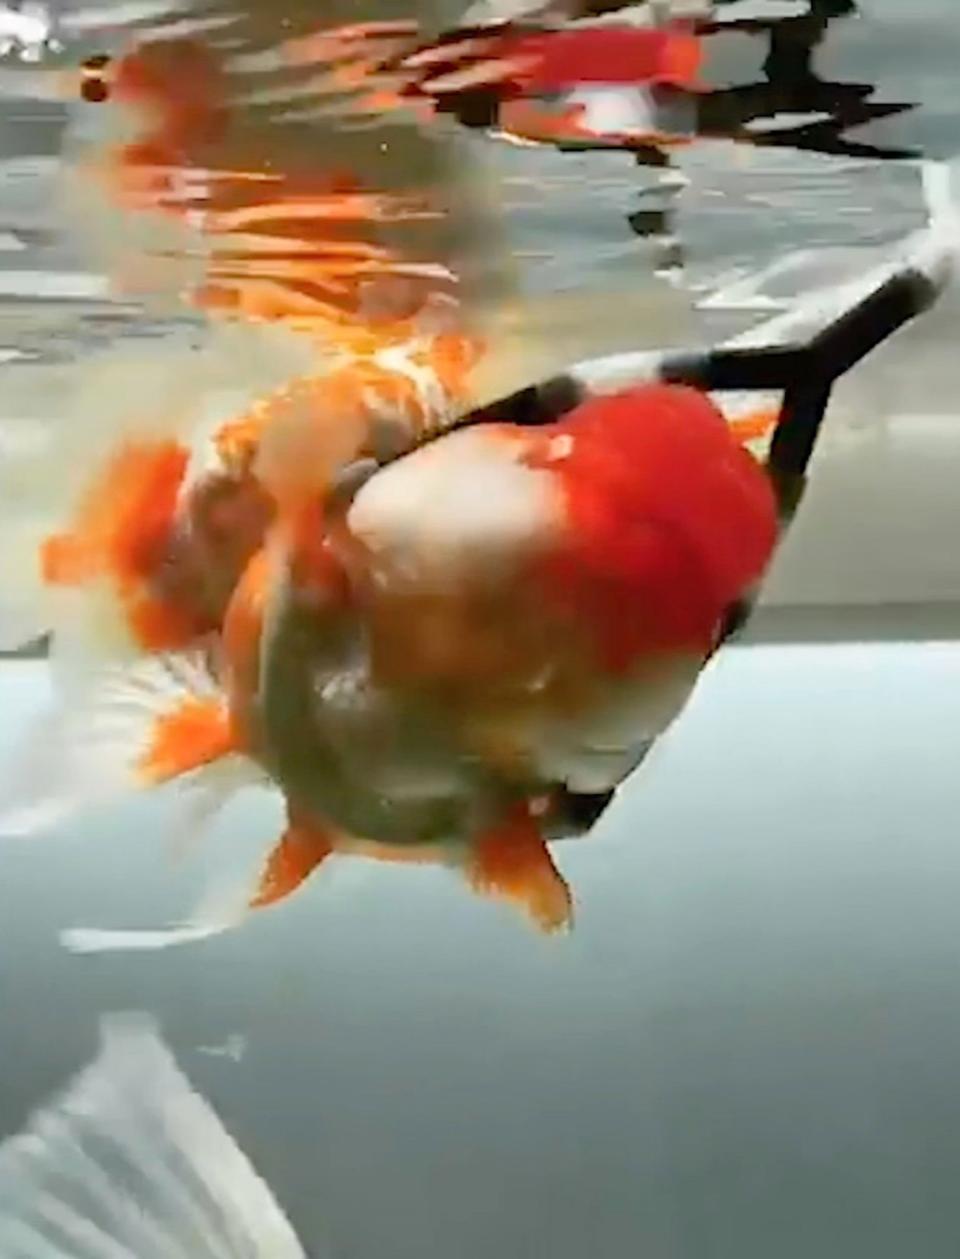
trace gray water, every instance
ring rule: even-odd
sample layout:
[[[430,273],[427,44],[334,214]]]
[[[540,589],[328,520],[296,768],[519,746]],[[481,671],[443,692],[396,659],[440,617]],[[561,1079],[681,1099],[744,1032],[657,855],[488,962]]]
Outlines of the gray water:
[[[0,1134],[17,1130],[29,1109],[92,1055],[100,1012],[132,1008],[154,1010],[183,1064],[273,1187],[311,1253],[371,1259],[648,1257],[652,1259],[953,1259],[960,1251],[960,946],[955,733],[960,719],[960,658],[956,630],[955,503],[951,323],[938,316],[886,360],[892,381],[917,380],[921,399],[905,388],[883,437],[838,435],[773,585],[785,645],[732,648],[708,670],[690,708],[589,839],[560,846],[556,857],[577,892],[577,928],[567,940],[541,940],[510,912],[472,898],[450,873],[339,861],[286,905],[211,943],[152,956],[72,957],[56,941],[64,926],[156,924],[191,902],[207,865],[260,841],[279,824],[271,804],[252,799],[229,812],[210,841],[179,866],[169,860],[163,802],[135,802],[48,838],[0,847]],[[736,168],[727,150],[708,147],[681,160],[694,179],[683,221],[693,272],[766,262],[785,246],[891,240],[917,217],[915,177],[907,167],[753,152]],[[514,183],[509,231],[541,259],[527,265],[532,290],[642,293],[648,342],[675,336],[688,317],[653,268],[654,246],[632,235],[626,221],[645,176],[626,157],[498,150],[493,159]],[[14,354],[70,353],[130,330],[131,313],[99,297],[67,300],[63,276],[83,272],[75,251],[42,215],[44,162],[57,162],[65,111],[21,98],[0,104],[0,230],[21,234],[0,261],[2,341]],[[960,22],[951,0],[864,0],[862,16],[831,31],[817,66],[833,78],[875,81],[883,98],[917,100],[918,109],[881,127],[883,140],[947,157],[960,148],[954,80]],[[43,662],[15,662],[0,670],[0,756],[47,691]],[[50,280],[47,297],[13,295],[23,271]],[[882,363],[861,385],[884,393]],[[870,645],[831,638],[902,638]]]

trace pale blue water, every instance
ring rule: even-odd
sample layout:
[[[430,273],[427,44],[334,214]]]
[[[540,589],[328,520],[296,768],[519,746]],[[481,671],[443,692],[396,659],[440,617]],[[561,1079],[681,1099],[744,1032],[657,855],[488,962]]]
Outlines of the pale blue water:
[[[92,1052],[98,1012],[131,1007],[155,1009],[185,1065],[277,1191],[309,1246],[332,1241],[335,1254],[390,1257],[648,1254],[687,1257],[954,1255],[960,1222],[954,1185],[960,1138],[956,1077],[960,1040],[960,982],[957,975],[957,793],[951,733],[960,717],[960,649],[952,644],[736,649],[711,670],[688,714],[589,841],[562,846],[558,859],[578,890],[578,929],[568,940],[542,941],[509,913],[468,898],[451,874],[341,863],[284,909],[195,950],[143,957],[73,958],[58,949],[53,933],[66,924],[152,921],[190,887],[163,863],[158,813],[146,811],[0,854],[2,1057],[0,1100],[6,1128]],[[3,679],[7,734],[35,698],[37,665],[13,665]],[[240,1062],[199,1052],[239,1034],[246,1044]],[[239,843],[269,819],[250,813],[227,838]]]

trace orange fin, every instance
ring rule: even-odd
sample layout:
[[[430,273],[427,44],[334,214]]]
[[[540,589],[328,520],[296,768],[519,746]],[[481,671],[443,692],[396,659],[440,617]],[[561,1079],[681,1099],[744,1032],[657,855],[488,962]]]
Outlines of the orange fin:
[[[289,896],[301,886],[312,873],[335,849],[332,840],[323,827],[311,822],[291,820],[290,824],[269,856],[262,873],[258,887],[250,902],[250,908],[262,908],[275,904]]]
[[[182,648],[199,635],[198,610],[155,594],[152,587],[164,567],[167,546],[177,511],[177,501],[189,459],[188,448],[175,440],[131,440],[118,447],[81,500],[68,529],[49,534],[39,546],[38,563],[41,580],[48,587],[83,587],[99,578],[107,577],[117,600],[121,620],[139,647],[151,652]]]
[[[728,426],[734,439],[742,445],[763,439],[769,436],[780,417],[781,408],[777,406],[746,413],[728,420]]]
[[[45,581],[53,585],[78,585],[104,571],[126,586],[135,582],[156,562],[161,544],[175,514],[177,497],[187,466],[189,450],[174,440],[124,442],[114,453],[81,502],[69,530],[48,537],[40,556]]]
[[[162,783],[208,765],[237,750],[230,719],[222,700],[205,696],[185,696],[171,709],[156,716],[153,721],[148,744],[136,766],[141,779],[151,784]]]
[[[248,782],[260,782],[260,775],[242,754],[223,693],[204,653],[145,658],[129,664],[109,665],[92,671],[80,686],[73,686],[22,741],[18,756],[5,765],[0,780],[0,830],[7,834],[32,834],[66,817],[137,791],[175,782],[191,791],[201,815]]]
[[[546,933],[558,932],[572,927],[573,914],[572,897],[568,886],[555,866],[537,825],[524,806],[513,810],[502,823],[475,841],[467,873],[471,887],[481,894],[510,901],[523,907],[538,926]]]

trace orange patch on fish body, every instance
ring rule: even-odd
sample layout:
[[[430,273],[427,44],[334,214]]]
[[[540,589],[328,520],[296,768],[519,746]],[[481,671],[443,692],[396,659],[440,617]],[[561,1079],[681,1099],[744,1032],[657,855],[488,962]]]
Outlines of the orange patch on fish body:
[[[268,553],[262,549],[252,557],[235,589],[224,618],[222,641],[226,687],[235,727],[249,744],[251,706],[259,688],[259,652],[270,579],[270,566]]]
[[[236,475],[245,473],[250,469],[261,439],[264,427],[268,420],[268,408],[261,403],[234,419],[223,424],[214,435],[214,447],[226,471]]]
[[[50,586],[82,586],[101,577],[111,581],[120,599],[127,625],[140,647],[151,650],[182,646],[200,630],[195,610],[159,596],[153,583],[166,562],[177,511],[178,498],[190,455],[181,443],[169,441],[129,442],[118,450],[80,504],[72,528],[46,538],[40,547],[39,564],[43,581]]]

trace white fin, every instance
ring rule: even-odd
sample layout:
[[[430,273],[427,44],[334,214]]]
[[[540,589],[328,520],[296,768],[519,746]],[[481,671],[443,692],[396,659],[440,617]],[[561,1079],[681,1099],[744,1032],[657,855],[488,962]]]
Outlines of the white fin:
[[[183,945],[199,943],[237,928],[253,912],[250,903],[259,884],[267,854],[277,840],[272,836],[266,851],[259,852],[252,863],[241,861],[233,863],[229,871],[220,873],[212,880],[193,911],[183,921],[156,928],[116,928],[74,927],[60,932],[59,939],[64,948],[75,954],[91,954],[115,952],[153,952]]]
[[[936,248],[942,249],[949,258],[951,265],[955,267],[960,248],[960,171],[960,158],[949,161],[927,161],[921,164],[921,176],[924,199],[928,217],[928,230]]]
[[[880,248],[868,247],[837,247],[832,248],[796,250],[756,271],[741,271],[720,276],[707,295],[696,302],[699,310],[738,312],[766,311],[774,312],[787,310],[800,299],[814,292],[822,292],[835,288],[839,281],[849,281],[862,274],[865,268],[882,261],[885,252]]]
[[[253,761],[240,754],[232,754],[181,779],[177,783],[183,806],[178,816],[177,833],[171,837],[171,854],[178,860],[188,855],[210,825],[237,794],[252,786],[270,786],[270,778]]]
[[[217,869],[193,910],[184,920],[161,927],[123,928],[74,927],[62,931],[59,936],[62,947],[75,954],[92,954],[112,952],[154,952],[177,946],[199,943],[239,927],[251,912],[250,902],[258,886],[267,856],[277,841],[272,833],[269,842],[251,857],[241,860],[232,854],[229,869]],[[253,763],[239,755],[231,755],[222,761],[189,775],[177,783],[183,808],[178,810],[177,829],[171,836],[171,849],[176,860],[185,857],[199,841],[221,811],[239,793],[252,787],[271,787],[269,777]]]
[[[59,706],[39,717],[0,776],[0,835],[28,835],[49,828],[70,816],[151,786],[139,764],[149,746],[155,721],[188,698],[225,702],[202,652],[147,658],[127,666],[105,666],[72,686],[64,686]],[[208,791],[216,794],[213,781],[220,766],[215,762],[183,776],[183,784],[198,790],[207,771],[212,775]],[[242,781],[259,781],[260,775],[240,756],[232,756],[234,775],[229,785],[234,790],[241,779],[240,766],[247,771]]]
[[[61,944],[70,952],[81,955],[115,952],[153,952],[184,944],[198,943],[223,933],[239,923],[232,921],[226,921],[203,926],[188,926],[152,929],[126,929],[73,928],[62,931],[59,936]]]
[[[956,193],[960,172],[960,158],[947,162],[924,162],[918,167],[928,224],[883,251],[870,248],[845,250],[851,258],[836,283],[817,285],[799,292],[779,313],[726,342],[728,348],[751,348],[756,346],[806,340],[840,317],[894,276],[908,270],[920,270],[940,290],[953,279],[960,251],[960,209]],[[777,268],[771,268],[759,277],[757,283],[760,289]],[[859,255],[860,267],[853,265]]]
[[[106,667],[69,692],[63,708],[42,715],[5,771],[5,780],[0,782],[0,837],[30,836],[57,826],[78,813],[117,801],[150,787],[139,766],[157,718],[187,699],[224,701],[202,652],[187,654],[143,659],[131,667]],[[166,928],[118,930],[80,927],[62,932],[60,941],[72,952],[141,951],[200,941],[235,927],[246,917],[266,857],[258,852],[254,869],[246,869],[244,861],[233,862],[227,875],[215,880],[189,919]],[[155,787],[156,791],[177,790],[179,809],[172,845],[175,857],[189,851],[219,812],[242,789],[270,784],[260,767],[239,753],[231,752]]]
[[[212,1110],[183,1075],[148,1017],[127,1015],[103,1020],[101,1053],[54,1101],[34,1114],[25,1131],[0,1145],[0,1253],[7,1259],[216,1259],[305,1259],[303,1248],[274,1196]]]

